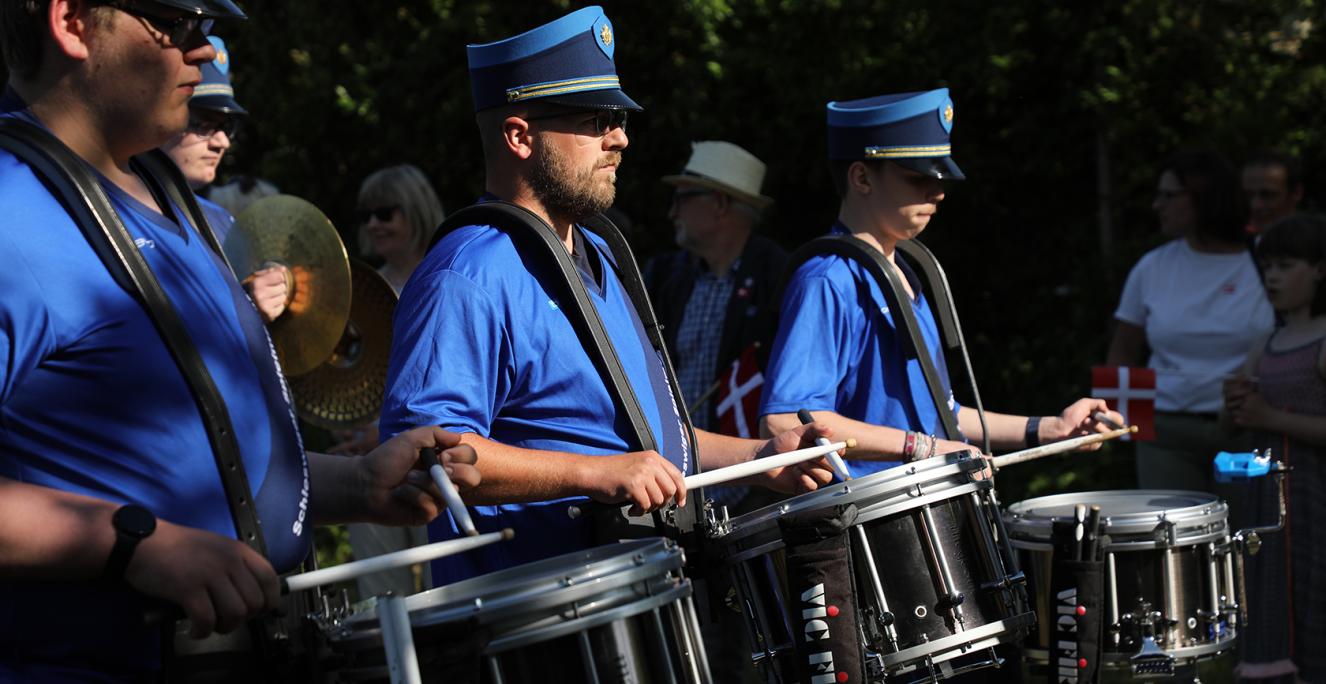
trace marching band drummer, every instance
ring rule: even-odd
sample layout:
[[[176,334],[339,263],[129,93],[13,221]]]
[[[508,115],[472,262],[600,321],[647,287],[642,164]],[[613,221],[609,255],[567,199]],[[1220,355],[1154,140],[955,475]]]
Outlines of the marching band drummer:
[[[587,7],[513,38],[468,48],[469,71],[485,158],[485,202],[501,199],[528,210],[553,229],[585,288],[659,449],[634,450],[644,431],[633,429],[629,411],[621,411],[592,360],[564,310],[578,304],[557,294],[554,255],[519,250],[511,234],[493,225],[462,225],[438,241],[407,283],[397,309],[381,430],[387,436],[416,425],[436,424],[461,432],[483,461],[483,484],[468,497],[474,518],[480,532],[514,527],[514,541],[433,563],[435,586],[594,545],[590,523],[567,516],[567,497],[588,497],[601,502],[626,502],[643,511],[656,510],[674,497],[685,503],[684,479],[697,455],[707,470],[810,444],[830,432],[822,426],[797,427],[770,441],[744,440],[696,430],[697,444],[690,445],[683,407],[676,404],[668,365],[651,343],[625,288],[619,267],[602,237],[582,224],[612,204],[617,171],[627,144],[627,113],[642,111],[621,89],[612,56],[621,43],[600,7]],[[749,477],[749,482],[788,491],[813,489],[832,478],[823,460]],[[433,540],[458,536],[456,521],[447,517],[430,526]]]
[[[38,169],[7,150],[0,153],[0,419],[0,682],[157,681],[162,665],[162,627],[144,624],[145,595],[177,604],[189,616],[195,638],[232,630],[279,605],[278,572],[292,569],[308,554],[313,523],[364,520],[394,524],[423,523],[443,504],[424,472],[413,472],[420,448],[440,446],[457,482],[466,488],[478,482],[474,451],[440,428],[416,429],[357,459],[303,453],[280,370],[258,312],[170,195],[185,196],[189,187],[131,162],[186,128],[189,98],[216,51],[205,35],[213,20],[244,17],[230,0],[33,0],[0,3],[0,44],[9,73],[0,108],[5,131],[25,122],[54,136],[50,148],[66,152],[89,186]],[[135,286],[120,284],[85,236],[76,198],[80,192],[103,195],[132,242],[127,251],[141,256],[179,319],[169,347]],[[215,387],[194,392],[186,377],[210,376]],[[265,544],[240,542],[239,528],[260,532]],[[245,483],[243,497],[229,496],[222,480]],[[177,363],[172,352],[196,356],[197,363]]]
[[[215,47],[216,58],[200,67],[202,79],[189,100],[189,122],[187,128],[172,138],[160,148],[177,164],[194,193],[199,192],[214,181],[222,159],[233,143],[242,119],[248,113],[236,100],[229,76],[232,60],[223,40],[216,36],[208,36],[208,41]],[[243,284],[266,321],[270,323],[284,312],[288,293],[285,266],[271,265],[243,278]],[[199,195],[194,196],[216,235],[219,243],[224,244],[235,219],[225,208]]]
[[[801,265],[787,283],[761,407],[763,431],[776,433],[798,424],[797,409],[809,408],[816,421],[859,440],[847,464],[855,477],[879,471],[903,462],[971,448],[966,443],[933,437],[945,433],[918,360],[903,353],[907,332],[896,321],[877,282],[861,264],[836,255],[816,255]],[[953,400],[938,329],[917,275],[903,260],[895,259],[895,245],[918,236],[926,228],[945,195],[944,181],[965,179],[949,152],[954,112],[947,88],[827,104],[830,170],[841,200],[838,218],[830,233],[855,236],[883,254],[900,278],[943,386],[941,390],[964,438],[978,443],[983,435],[977,412]],[[1032,446],[1108,429],[1093,418],[1094,411],[1109,411],[1103,400],[1083,398],[1069,405],[1060,415],[1040,418],[986,412],[992,449],[1009,449]],[[1121,421],[1119,414],[1108,412],[1110,419]]]

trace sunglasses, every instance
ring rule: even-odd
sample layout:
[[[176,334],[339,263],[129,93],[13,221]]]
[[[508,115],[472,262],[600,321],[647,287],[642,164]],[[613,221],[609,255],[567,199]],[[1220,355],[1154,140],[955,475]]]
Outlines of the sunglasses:
[[[592,122],[593,135],[600,137],[606,136],[611,131],[618,128],[626,129],[629,111],[620,109],[609,109],[595,111],[593,118],[585,120],[586,127]],[[561,112],[537,116],[525,117],[526,122],[557,118],[561,118],[579,115],[583,116],[585,112]]]
[[[210,138],[218,131],[222,132],[232,141],[238,136],[241,120],[237,116],[226,116],[219,118],[205,118],[197,117],[191,114],[186,131],[204,138]]]
[[[166,10],[151,3],[142,3],[131,0],[105,0],[103,4],[113,7],[133,16],[141,18],[166,37],[170,44],[177,47],[184,45],[196,31],[205,36],[209,35],[214,23],[213,19],[193,14],[183,14],[176,16],[164,16],[155,10]]]
[[[371,219],[375,218],[377,221],[385,223],[390,221],[399,207],[395,206],[388,206],[369,209],[358,209],[355,213],[356,219],[359,224],[366,224]]]

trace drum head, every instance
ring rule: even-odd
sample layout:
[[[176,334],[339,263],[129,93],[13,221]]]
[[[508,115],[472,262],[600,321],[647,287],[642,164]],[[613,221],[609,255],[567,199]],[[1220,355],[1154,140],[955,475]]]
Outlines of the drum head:
[[[1009,505],[1005,515],[1005,521],[1011,536],[1049,541],[1054,520],[1072,520],[1075,505],[1099,505],[1101,509],[1101,526],[1104,533],[1112,535],[1145,534],[1150,532],[1163,520],[1171,522],[1182,528],[1201,527],[1224,521],[1227,515],[1227,507],[1217,496],[1205,492],[1170,490],[1116,490],[1070,493],[1037,498]]]

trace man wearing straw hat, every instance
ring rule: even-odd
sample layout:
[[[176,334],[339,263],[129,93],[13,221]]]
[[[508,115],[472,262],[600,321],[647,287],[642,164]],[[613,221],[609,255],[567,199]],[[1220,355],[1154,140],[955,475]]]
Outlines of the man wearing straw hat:
[[[660,275],[661,284],[651,293],[677,373],[694,425],[706,429],[717,429],[712,387],[748,347],[757,344],[766,352],[775,328],[772,300],[787,255],[777,244],[753,231],[772,199],[760,193],[767,166],[757,157],[731,142],[705,141],[692,143],[692,154],[681,174],[665,176],[662,181],[675,188],[669,212],[681,253],[668,261],[668,272]],[[738,436],[751,437],[758,427],[752,425],[748,434]]]
[[[818,420],[861,440],[848,465],[854,476],[862,476],[910,461],[969,449],[963,438],[981,443],[985,427],[993,449],[1017,449],[1109,429],[1093,417],[1101,411],[1115,423],[1123,419],[1100,399],[1080,399],[1055,416],[1031,417],[986,412],[984,426],[976,410],[958,405],[953,396],[938,328],[927,299],[936,293],[923,291],[917,273],[894,253],[899,243],[917,237],[926,229],[945,196],[946,181],[965,179],[951,155],[950,137],[955,112],[947,88],[827,104],[830,169],[841,199],[839,215],[830,233],[857,237],[881,254],[903,283],[913,313],[941,385],[932,396],[920,359],[905,352],[908,334],[901,312],[892,311],[878,281],[857,261],[836,255],[814,255],[800,266],[787,284],[761,408],[765,428],[776,431],[798,423],[797,411],[805,407]],[[952,412],[959,434],[944,440],[946,417],[940,412]]]
[[[381,431],[384,436],[418,425],[440,425],[462,433],[484,463],[483,486],[467,501],[484,503],[470,512],[479,531],[515,528],[513,541],[433,564],[433,579],[438,585],[599,544],[589,520],[568,516],[568,499],[632,504],[641,511],[657,510],[673,499],[685,504],[685,475],[693,473],[698,458],[708,470],[811,444],[821,426],[790,431],[768,442],[732,438],[697,430],[692,444],[683,407],[677,401],[666,358],[656,346],[628,289],[635,263],[621,263],[605,237],[610,227],[585,225],[613,203],[616,175],[628,143],[627,115],[643,109],[621,89],[612,54],[624,43],[600,8],[586,7],[513,38],[467,47],[471,82],[485,158],[485,197],[474,207],[455,213],[404,289],[396,313]],[[787,490],[812,489],[831,478],[824,461],[770,471],[746,480]],[[584,343],[571,317],[598,317],[607,345]],[[449,516],[430,525],[430,538],[439,539],[461,535],[460,524]],[[499,200],[524,226],[498,226],[491,213]],[[602,374],[591,355],[609,356],[619,361],[620,375]],[[454,223],[456,217],[482,213],[495,223]],[[610,386],[628,388],[635,402],[624,401]],[[583,285],[584,307],[576,300],[577,283]]]

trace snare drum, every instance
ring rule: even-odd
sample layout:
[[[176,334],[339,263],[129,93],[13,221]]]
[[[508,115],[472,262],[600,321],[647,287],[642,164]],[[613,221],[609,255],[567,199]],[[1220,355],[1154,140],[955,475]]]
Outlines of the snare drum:
[[[1128,490],[1072,493],[1038,498],[1010,505],[1005,516],[1006,526],[1028,577],[1040,621],[1025,643],[1024,655],[1034,663],[1047,661],[1056,611],[1049,584],[1056,561],[1051,540],[1054,520],[1072,520],[1075,505],[1101,505],[1105,630],[1099,658],[1106,670],[1165,671],[1209,659],[1235,646],[1237,615],[1235,564],[1227,521],[1228,506],[1212,494],[1196,492],[1151,490]]]
[[[662,538],[612,544],[516,567],[412,595],[405,600],[416,653],[424,681],[430,681],[430,663],[437,661],[443,633],[453,634],[469,620],[485,635],[487,644],[480,651],[482,681],[488,684],[521,682],[576,683],[593,682],[707,684],[711,682],[699,634],[690,581],[682,576],[683,554],[674,542]],[[339,682],[386,679],[382,633],[375,611],[370,608],[327,626],[331,647],[343,661],[337,668]]]
[[[858,509],[857,523],[849,532],[860,654],[871,682],[932,680],[999,663],[992,646],[1016,639],[1035,619],[1028,611],[1012,551],[998,531],[1001,524],[990,481],[973,479],[983,461],[964,457],[950,460],[936,458],[905,465],[805,494],[730,520],[711,520],[709,534],[730,573],[740,600],[753,647],[752,658],[768,682],[790,683],[796,680],[794,639],[800,637],[801,612],[797,597],[788,597],[786,585],[786,549],[776,520],[784,514],[854,504]]]

